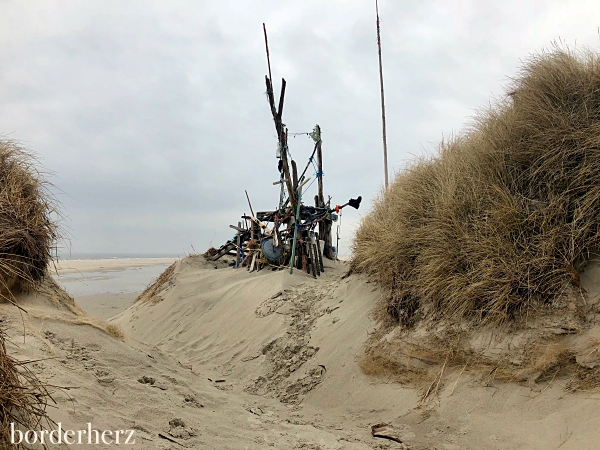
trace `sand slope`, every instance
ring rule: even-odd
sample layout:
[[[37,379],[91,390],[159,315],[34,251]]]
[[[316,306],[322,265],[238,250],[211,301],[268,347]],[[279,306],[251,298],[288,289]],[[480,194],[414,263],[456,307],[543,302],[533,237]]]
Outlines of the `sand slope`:
[[[453,368],[447,370],[437,398],[425,404],[419,402],[421,392],[413,388],[363,375],[356,362],[369,335],[375,329],[369,314],[381,291],[358,276],[342,277],[345,268],[340,265],[328,267],[324,276],[315,281],[304,273],[270,272],[251,274],[244,270],[214,269],[198,260],[187,259],[178,264],[172,277],[150,302],[136,304],[116,318],[132,338],[156,346],[190,368],[202,379],[224,379],[218,387],[236,398],[259,405],[268,405],[278,417],[293,417],[294,423],[309,424],[319,430],[339,436],[338,447],[315,440],[319,448],[348,448],[350,441],[373,448],[385,446],[401,449],[401,444],[371,437],[369,427],[380,422],[392,423],[410,447],[416,449],[578,449],[593,448],[600,437],[597,409],[598,394],[566,392],[558,379],[531,387],[512,383],[481,383],[481,377]]]
[[[45,359],[30,365],[40,378],[56,387],[52,389],[56,404],[49,408],[50,418],[62,424],[63,429],[84,430],[90,421],[95,430],[135,429],[136,448],[181,448],[258,449],[271,445],[277,448],[341,448],[364,449],[369,447],[355,443],[339,444],[340,435],[294,420],[294,410],[271,408],[280,405],[277,401],[264,402],[249,394],[240,397],[229,391],[226,384],[211,381],[195,373],[155,347],[131,341],[123,342],[101,331],[102,323],[88,317],[52,282],[44,295],[21,296],[18,301],[28,312],[22,320],[16,308],[6,304],[0,304],[0,318],[10,337],[9,351],[20,360]],[[92,448],[114,448],[117,446],[100,444]],[[93,447],[72,445],[71,449]],[[23,325],[26,331],[23,338]]]
[[[96,429],[135,429],[136,448],[281,449],[368,449],[372,448],[453,449],[595,449],[600,436],[597,393],[566,393],[558,379],[531,387],[497,382],[484,385],[476,375],[454,368],[447,370],[438,398],[421,405],[419,389],[363,374],[356,362],[369,335],[376,329],[368,316],[381,291],[357,275],[344,278],[345,265],[328,266],[324,275],[316,281],[300,271],[295,273],[263,271],[250,274],[246,270],[218,269],[196,257],[178,262],[172,275],[148,302],[135,304],[113,320],[124,328],[128,336],[124,342],[101,331],[105,324],[88,317],[67,296],[51,284],[43,293],[18,299],[28,312],[23,321],[15,307],[0,304],[0,317],[10,336],[9,350],[21,359],[51,358],[31,364],[39,377],[60,388],[54,388],[55,408],[50,409],[51,417],[68,429],[85,429],[90,421]],[[371,425],[390,422],[405,444],[371,437]],[[600,278],[588,274],[591,283]],[[23,344],[23,324],[27,333]],[[93,448],[117,448],[99,445]]]

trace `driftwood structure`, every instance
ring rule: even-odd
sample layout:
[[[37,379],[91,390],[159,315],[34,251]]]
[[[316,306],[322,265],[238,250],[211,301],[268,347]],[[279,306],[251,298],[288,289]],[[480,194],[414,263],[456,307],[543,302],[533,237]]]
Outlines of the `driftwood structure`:
[[[246,191],[251,214],[240,217],[245,221],[229,227],[236,230],[237,234],[218,249],[211,259],[216,260],[226,254],[234,254],[236,258],[235,267],[247,267],[250,271],[257,270],[267,265],[279,268],[289,268],[291,273],[295,267],[306,271],[316,277],[324,270],[323,258],[333,259],[337,258],[337,248],[332,245],[332,223],[337,220],[342,209],[347,206],[359,207],[362,198],[352,199],[342,205],[331,206],[331,196],[325,201],[323,189],[323,165],[321,131],[317,124],[311,133],[306,133],[314,140],[314,150],[304,170],[299,176],[296,162],[289,157],[288,140],[288,130],[282,119],[286,86],[286,80],[282,79],[281,90],[277,107],[276,104],[271,76],[267,36],[264,28],[269,74],[265,78],[267,98],[276,129],[278,140],[277,156],[280,180],[272,184],[280,185],[280,195],[278,207],[273,210],[254,213],[250,200]],[[302,190],[311,178],[306,173],[311,164],[316,166],[315,178],[318,183],[318,192],[314,199],[314,206],[309,206],[304,201]]]

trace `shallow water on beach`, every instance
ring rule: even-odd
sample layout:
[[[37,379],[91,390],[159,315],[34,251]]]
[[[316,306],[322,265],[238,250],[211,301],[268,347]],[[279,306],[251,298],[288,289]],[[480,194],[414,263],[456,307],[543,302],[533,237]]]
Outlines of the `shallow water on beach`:
[[[78,305],[91,316],[102,320],[106,320],[122,312],[131,305],[139,294],[163,272],[173,261],[169,261],[164,263],[148,266],[120,267],[109,264],[94,267],[94,271],[69,272],[62,275],[52,275],[58,284],[66,290],[75,300]]]
[[[161,265],[141,267],[133,267],[120,270],[111,270],[105,271],[70,273],[65,275],[53,276],[57,283],[73,296],[100,294],[104,293],[123,294],[139,293],[144,290],[146,286],[160,275],[170,264],[163,264]]]

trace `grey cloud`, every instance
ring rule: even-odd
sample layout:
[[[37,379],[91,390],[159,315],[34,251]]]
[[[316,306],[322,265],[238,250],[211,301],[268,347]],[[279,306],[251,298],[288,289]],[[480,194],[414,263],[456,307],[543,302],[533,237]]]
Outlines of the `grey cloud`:
[[[66,194],[59,194],[68,216],[74,251],[179,252],[193,244],[198,250],[221,243],[232,235],[228,226],[248,210],[243,189],[248,189],[256,211],[272,208],[278,200],[275,128],[266,102],[264,76],[267,71],[261,23],[267,22],[276,91],[283,76],[288,81],[284,119],[291,132],[306,132],[318,123],[323,129],[326,191],[337,204],[359,194],[365,198],[365,208],[379,191],[383,177],[380,111],[374,5],[361,1],[301,2],[96,1],[78,2],[0,2],[0,132],[9,133],[40,155],[44,165],[58,174],[52,181]],[[566,17],[560,2],[545,2],[529,6],[516,2],[416,2],[380,1],[390,163],[398,171],[412,158],[432,150],[442,137],[463,128],[476,108],[485,107],[491,95],[500,94],[522,58],[561,37],[567,42],[597,46],[596,26],[587,2],[573,2]],[[291,152],[302,168],[313,147],[309,138],[299,136],[290,140]],[[350,230],[367,210],[348,212],[343,229]]]

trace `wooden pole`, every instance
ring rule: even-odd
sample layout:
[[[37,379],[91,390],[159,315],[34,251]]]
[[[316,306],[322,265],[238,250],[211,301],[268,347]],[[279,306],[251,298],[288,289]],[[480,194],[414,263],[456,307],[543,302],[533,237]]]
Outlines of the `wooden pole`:
[[[238,268],[239,268],[239,264],[241,249],[241,232],[238,231],[237,236],[237,243],[236,262],[235,267]],[[241,222],[238,222],[238,228],[241,228]]]
[[[245,190],[245,192],[247,199],[249,207],[251,211],[252,216],[253,218],[255,217],[252,206],[250,201],[249,196],[247,192],[247,190]]]
[[[301,175],[299,176],[300,180],[305,175],[308,168],[310,166],[311,160],[314,156],[318,147],[319,143],[317,142],[314,147],[313,152],[311,155],[307,164]]]
[[[297,166],[295,161],[293,160],[291,161],[292,165],[293,185],[293,189],[296,190],[298,185],[298,179]]]
[[[384,165],[385,185],[385,189],[389,188],[388,187],[388,168],[387,153],[386,130],[385,110],[384,95],[384,91],[382,69],[382,55],[381,51],[380,28],[380,21],[378,11],[378,1],[376,0],[377,31],[378,56],[379,60],[379,71],[380,81],[381,97],[382,119],[383,148],[384,150]]]
[[[295,208],[296,201],[290,173],[289,164],[287,154],[287,133],[283,126],[281,119],[275,107],[272,83],[267,77],[265,77],[269,103],[275,124],[281,152],[281,158],[283,165],[284,177],[290,200],[290,205]],[[280,99],[280,109],[283,110],[283,97],[285,93],[285,86],[286,84],[284,79],[282,79],[282,89]]]
[[[322,147],[322,143],[321,139],[317,142],[316,151],[317,162],[318,192],[318,207],[324,207],[323,184],[323,170]],[[324,237],[326,233],[325,229],[326,225],[323,221],[319,221],[319,235]],[[317,130],[320,137],[321,135],[321,131],[319,125],[316,125],[315,127]]]
[[[246,189],[245,192],[250,210],[251,210],[251,214],[253,219],[251,219],[250,224],[251,235],[250,239],[252,239],[253,240],[255,236],[254,229],[254,220],[253,220],[255,217],[251,203]]]
[[[272,80],[271,71],[270,60],[267,35],[266,27],[265,23],[263,23],[263,27],[265,42],[267,59],[268,65],[269,79]]]
[[[290,263],[290,274],[293,274],[294,262],[296,250],[297,237],[299,216],[301,199],[302,188],[303,184],[298,187],[298,200],[295,214],[294,229],[293,238],[292,251]],[[300,181],[303,182],[302,178]]]
[[[318,180],[318,191],[320,206],[324,206],[323,187],[323,171],[322,148],[322,142],[320,139],[317,145],[317,152],[316,150],[317,158],[317,162],[318,174],[317,172]],[[320,137],[321,133],[319,125],[316,125]]]
[[[286,83],[285,79],[282,78],[282,85],[279,102],[279,106],[277,111],[277,115],[280,122],[281,121],[283,109],[285,92],[286,87]]]

